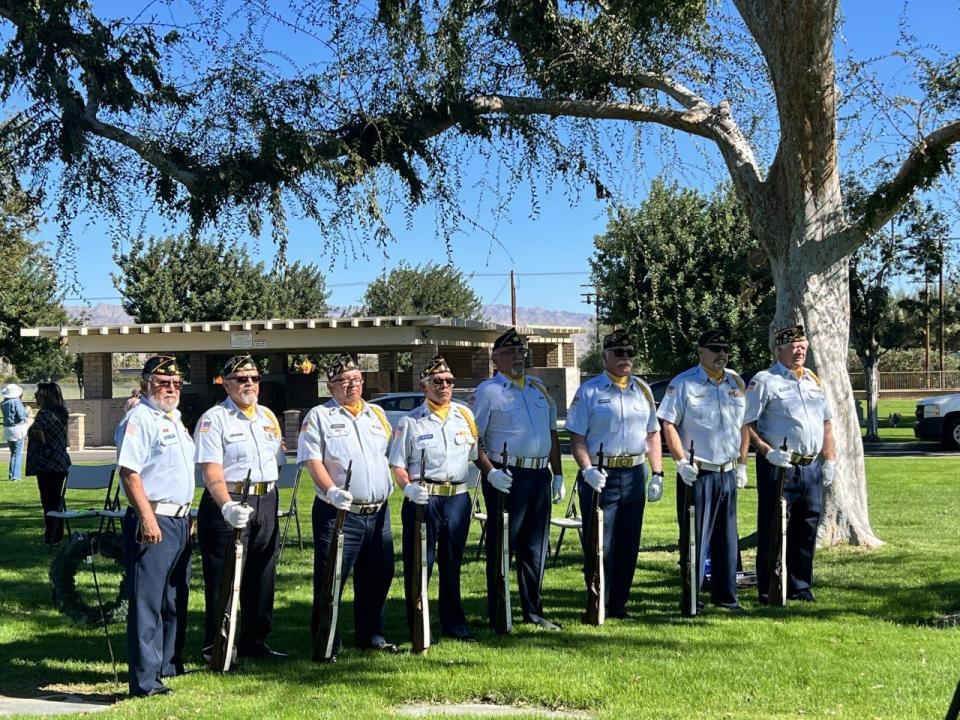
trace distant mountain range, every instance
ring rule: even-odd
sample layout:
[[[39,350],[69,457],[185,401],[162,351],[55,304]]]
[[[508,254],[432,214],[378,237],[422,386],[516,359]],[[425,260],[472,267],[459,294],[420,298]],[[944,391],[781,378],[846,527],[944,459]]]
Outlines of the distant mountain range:
[[[547,309],[539,307],[517,307],[517,320],[519,325],[573,326],[583,328],[585,333],[572,336],[580,354],[589,348],[589,335],[593,326],[593,318],[592,314]],[[72,322],[88,325],[112,325],[133,323],[132,319],[119,304],[99,303],[90,307],[78,306],[63,306]],[[483,306],[482,311],[485,318],[492,322],[509,325],[511,321],[511,309],[509,305],[496,304]],[[332,307],[331,315],[340,316],[346,308]]]

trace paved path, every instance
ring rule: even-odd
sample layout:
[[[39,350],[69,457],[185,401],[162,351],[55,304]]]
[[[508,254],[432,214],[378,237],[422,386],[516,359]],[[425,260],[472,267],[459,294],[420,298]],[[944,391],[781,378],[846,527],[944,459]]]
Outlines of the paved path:
[[[80,696],[65,694],[44,695],[37,698],[13,698],[0,695],[0,716],[25,715],[41,716],[97,712],[111,707],[111,703],[101,699],[93,700],[88,700]]]

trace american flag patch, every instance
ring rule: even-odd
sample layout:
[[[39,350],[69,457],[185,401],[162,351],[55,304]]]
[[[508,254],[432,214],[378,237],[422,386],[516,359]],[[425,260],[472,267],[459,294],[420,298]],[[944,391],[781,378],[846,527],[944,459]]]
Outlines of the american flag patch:
[[[137,424],[133,422],[128,421],[125,430],[125,434],[135,434],[137,431]]]
[[[199,432],[208,432],[211,427],[211,420],[205,418],[201,423],[199,427]]]

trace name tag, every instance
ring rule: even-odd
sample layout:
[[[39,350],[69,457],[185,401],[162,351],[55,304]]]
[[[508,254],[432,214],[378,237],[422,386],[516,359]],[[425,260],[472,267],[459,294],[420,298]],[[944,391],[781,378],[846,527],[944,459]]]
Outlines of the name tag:
[[[609,398],[605,398],[603,399],[598,399],[597,404],[605,404],[610,403],[610,399]]]
[[[729,390],[729,396],[732,397],[741,397],[744,395],[743,394],[739,389]]]
[[[433,434],[424,434],[426,435],[421,435],[416,438],[417,441],[421,441],[431,439],[434,437]]]
[[[331,427],[332,430],[340,430],[346,428],[345,424],[341,423],[337,424],[332,424]]]
[[[172,433],[162,435],[161,438],[162,441],[167,442],[172,441],[176,439],[176,434],[171,432]]]
[[[236,432],[228,434],[228,440],[233,441],[239,441],[245,439],[245,434],[241,432]]]

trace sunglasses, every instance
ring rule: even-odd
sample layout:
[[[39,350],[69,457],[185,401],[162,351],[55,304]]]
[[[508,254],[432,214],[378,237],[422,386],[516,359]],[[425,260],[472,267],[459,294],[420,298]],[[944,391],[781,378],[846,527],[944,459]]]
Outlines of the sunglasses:
[[[151,382],[157,387],[163,389],[171,389],[180,390],[183,384],[183,380],[162,380],[154,378]]]
[[[253,384],[259,384],[261,381],[261,376],[257,375],[252,376],[231,376],[226,379],[232,380],[242,385],[250,383]]]
[[[363,379],[361,378],[359,379],[343,379],[331,381],[332,382],[343,387],[352,387],[359,386],[363,384]]]
[[[632,348],[616,348],[608,350],[617,358],[634,358],[636,355],[636,351]]]
[[[706,345],[705,348],[710,351],[714,353],[721,353],[721,352],[729,354],[729,349],[727,346],[715,345]]]
[[[440,388],[449,386],[450,387],[454,387],[455,379],[446,379],[436,378],[431,380],[431,382],[435,387]]]

